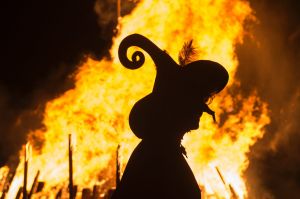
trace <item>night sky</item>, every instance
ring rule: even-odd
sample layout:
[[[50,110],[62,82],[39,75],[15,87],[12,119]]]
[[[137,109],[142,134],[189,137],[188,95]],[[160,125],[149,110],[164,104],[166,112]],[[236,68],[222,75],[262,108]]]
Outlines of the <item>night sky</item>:
[[[29,131],[41,127],[42,111],[46,102],[58,96],[73,86],[72,74],[83,59],[88,55],[100,60],[103,56],[107,56],[113,34],[113,29],[116,24],[115,7],[109,0],[98,0],[100,4],[107,9],[94,12],[95,1],[89,0],[60,0],[42,1],[33,0],[29,1],[8,1],[1,4],[1,54],[0,95],[0,166],[11,161],[26,139],[26,135]],[[245,175],[249,181],[253,198],[259,198],[263,195],[267,198],[295,198],[300,195],[300,73],[300,5],[298,0],[250,0],[251,4],[259,21],[249,27],[253,32],[254,37],[246,37],[244,44],[237,48],[240,65],[236,76],[240,79],[245,97],[255,89],[258,93],[269,105],[272,122],[267,128],[266,136],[253,147],[249,155],[250,159],[250,165]],[[122,13],[126,14],[131,10],[133,3],[127,3]]]
[[[93,11],[95,2],[90,0],[80,1],[81,0],[63,1],[60,0],[42,1],[33,0],[35,1],[9,1],[1,5],[2,12],[1,15],[2,33],[4,33],[1,40],[2,56],[0,79],[0,125],[1,129],[0,152],[0,163],[2,164],[6,162],[11,154],[17,152],[21,144],[25,142],[25,137],[28,130],[40,127],[41,115],[45,102],[56,97],[73,86],[71,74],[76,70],[76,66],[84,59],[84,55],[88,54],[95,58],[99,59],[105,55],[111,44],[112,28],[116,22],[112,21],[106,24],[106,27],[100,27],[96,13]]]

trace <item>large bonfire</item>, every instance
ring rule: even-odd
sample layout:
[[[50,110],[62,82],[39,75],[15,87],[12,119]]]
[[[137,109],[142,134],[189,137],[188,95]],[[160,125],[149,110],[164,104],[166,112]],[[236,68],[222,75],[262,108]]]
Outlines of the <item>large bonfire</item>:
[[[44,128],[29,133],[28,140],[33,148],[29,160],[28,185],[32,184],[36,172],[40,170],[40,179],[46,183],[42,193],[36,194],[36,198],[45,197],[54,198],[59,188],[68,186],[68,133],[77,141],[73,145],[74,184],[78,185],[79,191],[85,187],[91,187],[96,184],[105,192],[115,185],[115,154],[118,144],[120,144],[121,167],[123,170],[132,151],[139,141],[132,133],[128,125],[128,117],[130,109],[136,101],[151,92],[155,74],[153,63],[150,57],[146,57],[145,65],[138,70],[130,71],[121,66],[118,60],[117,51],[120,41],[129,34],[138,33],[147,37],[161,48],[166,50],[175,60],[184,42],[192,39],[198,50],[198,59],[209,59],[221,63],[230,72],[230,79],[229,86],[214,99],[210,106],[216,113],[218,124],[213,123],[210,117],[204,114],[201,120],[199,130],[189,133],[184,137],[183,144],[187,150],[189,163],[203,192],[203,198],[247,198],[247,190],[243,173],[248,165],[247,151],[264,133],[263,128],[269,121],[266,104],[260,101],[255,93],[247,99],[236,93],[231,92],[231,87],[235,86],[235,73],[238,66],[238,61],[235,54],[235,46],[242,43],[244,34],[244,25],[247,20],[253,18],[249,3],[243,0],[173,0],[144,0],[139,2],[131,14],[120,20],[120,32],[114,39],[114,43],[111,52],[112,60],[104,59],[98,62],[90,58],[80,66],[76,74],[75,88],[67,91],[61,96],[47,103],[44,115]],[[14,198],[23,181],[24,149],[20,153],[20,163],[6,198]],[[43,142],[42,147],[38,146],[37,140]]]

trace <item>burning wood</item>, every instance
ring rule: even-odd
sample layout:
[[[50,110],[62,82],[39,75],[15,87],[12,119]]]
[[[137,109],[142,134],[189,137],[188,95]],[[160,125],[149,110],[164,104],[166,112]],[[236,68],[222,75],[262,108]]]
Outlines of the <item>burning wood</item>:
[[[119,21],[121,17],[121,0],[117,0],[117,15],[118,23],[119,25]]]
[[[100,199],[101,192],[100,187],[99,185],[95,185],[94,184],[93,189],[92,199]]]
[[[229,190],[231,194],[231,199],[237,199],[239,198],[236,192],[230,183],[229,185],[228,183],[228,186],[221,172],[217,166],[215,168],[220,178],[226,189],[230,189]]]
[[[55,197],[55,199],[59,199],[62,198],[62,188],[60,188]]]
[[[232,199],[238,199],[239,198],[236,192],[230,183],[229,185],[228,185],[230,190]]]
[[[73,198],[75,199],[78,191],[78,185],[74,185],[73,188]]]
[[[86,188],[85,187],[82,191],[82,199],[92,199],[92,194],[90,193],[92,193],[90,189]]]
[[[23,187],[20,187],[18,190],[18,191],[16,195],[15,199],[21,199],[23,196],[22,192],[23,194]]]
[[[10,170],[9,167],[5,166],[7,167],[4,167],[0,168],[0,192],[1,196],[0,198],[2,199],[3,196],[3,199],[6,192],[6,187],[7,181],[9,177]]]
[[[42,191],[45,185],[45,182],[38,182],[37,187],[35,192],[37,193]]]
[[[119,155],[120,145],[118,145],[116,153],[116,188],[117,188],[120,182],[121,177],[120,174],[120,168]]]
[[[40,173],[39,169],[34,179],[30,192],[28,196],[28,199],[31,199],[32,195],[37,191],[38,183],[38,178]]]
[[[72,136],[73,135],[69,134],[68,139],[68,146],[69,162],[69,197],[70,199],[74,199],[74,194],[73,177],[73,158],[72,160],[73,152],[72,140]]]
[[[8,192],[10,185],[16,173],[16,169],[17,168],[13,169],[10,168],[5,180],[3,185],[1,199],[5,199],[7,197],[5,197],[7,192]]]
[[[28,199],[27,184],[28,170],[28,166],[29,158],[31,154],[30,145],[31,144],[27,143],[25,148],[24,161],[24,172],[23,187],[23,199]]]
[[[2,194],[5,186],[5,182],[9,173],[9,168],[7,167],[2,167],[4,168],[0,168],[0,192],[2,196]]]
[[[218,168],[219,167],[215,167],[216,170],[221,180],[225,187],[227,186],[223,176]]]
[[[121,28],[121,22],[120,24],[121,18],[121,0],[117,0],[117,25],[115,30],[113,31],[115,31],[115,35],[117,35],[119,32]]]

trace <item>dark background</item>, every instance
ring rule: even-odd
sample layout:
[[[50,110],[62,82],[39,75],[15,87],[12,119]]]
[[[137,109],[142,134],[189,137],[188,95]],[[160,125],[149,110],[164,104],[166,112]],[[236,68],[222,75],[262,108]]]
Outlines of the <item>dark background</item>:
[[[242,90],[246,96],[251,90],[255,89],[260,97],[269,104],[271,123],[267,126],[265,137],[254,145],[249,153],[250,163],[245,175],[249,186],[250,198],[273,198],[280,199],[291,198],[293,199],[300,198],[300,88],[300,2],[295,0],[288,0],[284,1],[274,0],[268,0],[258,1],[250,0],[251,4],[259,21],[253,30],[254,39],[246,38],[245,43],[238,48],[238,57],[240,64],[237,75],[241,82]]]
[[[2,56],[0,79],[0,131],[1,135],[0,146],[0,165],[5,163],[11,155],[17,152],[25,141],[27,132],[32,129],[39,128],[45,103],[49,100],[56,97],[73,86],[73,81],[71,75],[76,69],[80,62],[84,60],[86,54],[98,59],[107,54],[107,50],[111,44],[112,31],[114,26],[115,20],[108,21],[103,28],[98,23],[99,19],[94,11],[95,1],[89,0],[53,0],[45,1],[31,0],[29,1],[8,1],[1,4],[1,17],[2,33],[1,44]]]
[[[116,23],[115,4],[108,0],[99,0],[97,14],[94,10],[95,0],[58,0],[44,1],[32,0],[30,1],[13,1],[1,3],[1,58],[0,93],[0,166],[7,164],[25,142],[27,131],[41,127],[42,111],[46,102],[58,96],[73,86],[72,74],[76,69],[80,62],[85,59],[85,55],[89,55],[97,59],[107,56]],[[300,93],[300,48],[300,3],[296,0],[250,0],[251,5],[259,21],[251,26],[254,38],[246,37],[244,44],[237,48],[240,65],[237,75],[241,82],[243,94],[246,96],[255,89],[260,97],[268,103],[272,122],[266,129],[267,132],[263,139],[253,146],[249,154],[250,160],[250,165],[245,174],[249,184],[251,198],[299,198],[300,192]],[[129,13],[135,3],[124,1],[122,15]]]

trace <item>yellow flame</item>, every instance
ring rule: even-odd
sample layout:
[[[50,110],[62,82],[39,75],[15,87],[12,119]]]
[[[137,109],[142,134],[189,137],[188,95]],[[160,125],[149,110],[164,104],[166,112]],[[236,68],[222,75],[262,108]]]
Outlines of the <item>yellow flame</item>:
[[[4,166],[0,168],[0,197],[2,197],[4,189],[5,189],[5,183],[9,173],[9,168],[8,166]]]
[[[149,57],[143,67],[134,71],[128,70],[121,66],[117,58],[117,51],[120,41],[129,34],[138,33],[146,36],[161,48],[166,50],[175,60],[184,42],[193,39],[200,52],[198,58],[214,60],[224,65],[230,74],[230,82],[228,88],[234,84],[234,78],[238,63],[235,53],[235,44],[242,43],[244,32],[243,26],[246,19],[253,17],[249,3],[243,0],[173,0],[142,0],[131,14],[121,19],[121,31],[115,39],[111,50],[112,60],[97,61],[90,59],[80,66],[76,74],[75,88],[68,91],[58,98],[47,103],[43,121],[46,128],[31,132],[35,137],[39,137],[45,142],[40,150],[34,150],[29,173],[35,173],[39,168],[41,172],[40,179],[46,182],[46,186],[40,197],[44,196],[53,198],[60,187],[66,187],[68,182],[68,175],[67,138],[69,133],[75,134],[77,142],[76,151],[73,155],[74,167],[74,184],[78,184],[80,189],[99,184],[103,193],[115,185],[115,155],[118,143],[122,146],[120,150],[123,170],[133,149],[139,141],[131,132],[128,123],[128,115],[131,108],[137,100],[151,92],[155,74],[153,63]],[[228,187],[232,186],[239,198],[247,198],[247,193],[243,171],[247,168],[248,162],[247,153],[249,149],[264,133],[263,128],[269,121],[266,104],[260,101],[255,92],[250,98],[245,99],[239,94],[232,95],[226,89],[216,97],[210,106],[216,111],[218,121],[221,121],[221,115],[227,115],[226,120],[216,126],[206,114],[201,118],[200,129],[185,136],[184,143],[188,152],[188,161],[203,192],[203,198],[231,198],[233,193]],[[20,164],[7,198],[14,198],[16,191],[22,182],[22,164]],[[226,183],[222,182],[216,168],[218,167]],[[28,180],[32,183],[34,176],[29,176]],[[21,154],[21,163],[24,159]]]

